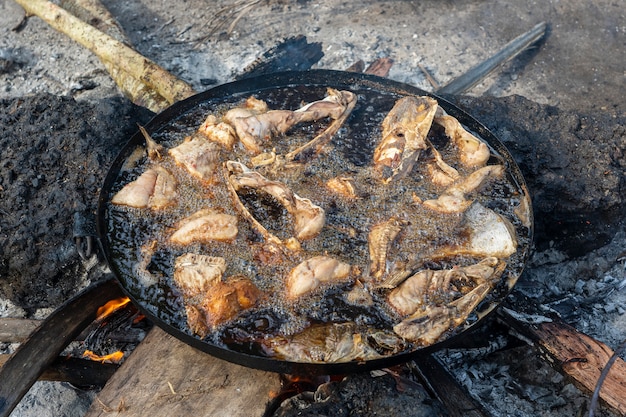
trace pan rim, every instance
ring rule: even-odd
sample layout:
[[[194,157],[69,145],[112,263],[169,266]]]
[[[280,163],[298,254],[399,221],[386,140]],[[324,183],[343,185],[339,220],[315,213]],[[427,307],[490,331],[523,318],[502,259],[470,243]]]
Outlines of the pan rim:
[[[112,259],[105,216],[107,204],[110,200],[111,186],[115,181],[126,158],[125,152],[143,139],[140,132],[136,132],[123,148],[109,169],[101,190],[98,202],[96,227],[104,256],[126,295],[134,302],[136,306],[158,326],[174,337],[196,348],[219,358],[248,367],[269,371],[287,373],[332,374],[344,374],[381,368],[405,362],[418,355],[425,355],[451,345],[461,336],[473,330],[503,302],[513,286],[506,293],[498,297],[494,307],[486,314],[475,322],[442,341],[423,347],[382,358],[363,361],[320,363],[297,362],[248,354],[231,350],[202,340],[189,334],[165,321],[160,319],[139,300],[121,279]],[[436,99],[441,106],[463,124],[470,127],[484,139],[501,155],[507,156],[507,170],[522,189],[528,194],[524,179],[518,166],[503,143],[483,125],[463,110],[444,98],[410,85],[373,75],[331,70],[310,70],[274,73],[236,81],[220,85],[176,103],[156,116],[143,127],[150,133],[156,132],[190,110],[212,99],[240,94],[241,95],[279,87],[300,86],[332,87],[342,89],[348,89],[352,86],[371,88],[401,95],[427,95]],[[529,241],[532,242],[533,230],[532,207],[529,207],[530,218]],[[527,264],[530,248],[528,248],[522,263]],[[523,267],[516,279],[521,275]]]

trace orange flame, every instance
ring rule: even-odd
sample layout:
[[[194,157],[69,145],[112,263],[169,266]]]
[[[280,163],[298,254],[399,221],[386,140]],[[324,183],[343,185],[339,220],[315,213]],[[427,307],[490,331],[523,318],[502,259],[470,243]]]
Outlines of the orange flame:
[[[82,356],[93,361],[98,361],[103,363],[105,362],[114,363],[118,363],[123,359],[124,353],[120,351],[115,352],[110,354],[101,356],[96,354],[92,351],[86,349]]]
[[[114,299],[109,301],[102,306],[98,308],[96,321],[100,321],[104,319],[110,315],[130,302],[130,299],[127,297],[119,297],[121,298]]]

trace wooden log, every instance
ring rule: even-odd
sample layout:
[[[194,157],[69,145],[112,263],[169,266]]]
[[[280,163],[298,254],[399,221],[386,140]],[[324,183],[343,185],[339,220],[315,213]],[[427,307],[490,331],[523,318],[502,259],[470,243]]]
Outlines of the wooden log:
[[[278,374],[250,369],[215,358],[181,342],[160,329],[155,327],[127,359],[102,390],[85,417],[110,417],[112,411],[119,411],[124,417],[147,416],[155,417],[184,416],[211,416],[245,417],[262,416],[272,393],[276,394],[280,391],[281,383]]]
[[[20,343],[27,339],[30,334],[42,323],[38,320],[15,318],[0,318],[0,343]]]
[[[547,355],[555,360],[568,375],[572,377],[583,391],[593,392],[604,367],[614,352],[605,344],[600,342],[564,323],[549,322],[538,325],[535,331],[539,338],[538,344],[546,351]],[[621,358],[617,358],[603,383],[600,393],[600,398],[622,415],[626,415],[626,363]]]
[[[571,378],[576,386],[584,392],[593,393],[602,371],[613,354],[613,350],[605,344],[589,336],[578,331],[555,316],[548,318],[544,321],[535,323],[526,322],[515,316],[515,312],[505,309],[499,309],[499,316],[515,330],[538,346],[551,364]],[[601,387],[600,399],[608,406],[621,415],[626,415],[626,364],[621,358],[617,358]]]
[[[29,335],[43,322],[41,320],[18,318],[0,318],[0,343],[21,343],[28,339]],[[106,338],[116,342],[125,343],[139,343],[144,335],[144,330],[136,328],[126,328],[122,329],[113,329],[107,333]],[[99,323],[93,323],[80,333],[75,339],[77,341],[84,341],[90,334],[94,332]]]
[[[46,0],[16,0],[28,13],[38,16],[52,27],[65,34],[91,51],[103,62],[112,64],[107,66],[116,81],[121,84],[122,90],[126,92],[132,91],[136,92],[140,90],[147,97],[132,97],[133,100],[144,106],[154,104],[155,108],[150,109],[156,112],[162,110],[165,102],[169,105],[195,94],[191,86],[173,75],[158,65],[122,43],[81,20],[55,4]],[[165,101],[155,101],[153,95],[155,91]],[[138,90],[137,85],[142,85]]]

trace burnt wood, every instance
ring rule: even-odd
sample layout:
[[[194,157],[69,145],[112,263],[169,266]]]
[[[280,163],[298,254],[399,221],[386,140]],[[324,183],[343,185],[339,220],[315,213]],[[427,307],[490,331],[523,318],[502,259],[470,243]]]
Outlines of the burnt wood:
[[[298,35],[286,39],[267,51],[260,57],[242,71],[235,79],[242,79],[282,71],[301,71],[308,70],[324,56],[322,49],[322,44],[318,42],[309,43],[305,35]]]
[[[85,359],[61,357],[59,357],[39,376],[38,380],[43,381],[59,381],[68,382],[74,386],[85,387],[104,386],[110,377],[115,373],[119,366],[115,364],[105,363]],[[0,366],[4,365],[8,360],[10,355],[4,354],[0,356]]]
[[[28,339],[28,338],[37,327],[41,325],[42,320],[16,318],[0,318],[0,343],[20,343]],[[144,335],[143,329],[127,328],[123,329],[115,329],[107,334],[107,338],[116,342],[129,343],[139,343]],[[98,323],[93,323],[84,330],[75,340],[80,341],[86,340],[98,327]],[[0,364],[3,364],[5,361],[0,360]]]
[[[386,57],[377,59],[370,64],[363,72],[367,74],[370,74],[382,77],[387,77],[392,66],[394,61],[390,58]]]
[[[556,316],[546,317],[545,321],[534,323],[526,322],[503,309],[499,309],[499,316],[512,328],[530,341],[541,350],[548,362],[558,370],[571,378],[576,386],[584,392],[593,393],[602,371],[613,354],[613,350],[603,343],[577,330]],[[626,415],[626,363],[621,358],[617,358],[602,385],[600,392],[600,399],[608,406],[621,415]]]
[[[429,390],[446,408],[450,417],[488,417],[489,414],[480,403],[470,396],[467,392],[438,360],[432,355],[424,355],[414,359],[421,381]]]
[[[41,326],[36,329],[26,342],[22,344],[0,370],[0,417],[7,417],[38,378],[55,360],[65,347],[90,323],[95,319],[97,309],[107,301],[122,295],[121,289],[111,277],[89,287],[78,295],[67,302],[48,317]]]
[[[539,324],[534,330],[540,339],[538,343],[548,356],[556,360],[565,373],[572,377],[585,392],[593,392],[603,369],[613,354],[613,350],[605,344],[600,342],[564,323],[553,322]],[[622,415],[626,415],[626,404],[624,400],[626,396],[626,363],[621,358],[617,358],[606,378],[602,385],[600,396],[608,405]]]

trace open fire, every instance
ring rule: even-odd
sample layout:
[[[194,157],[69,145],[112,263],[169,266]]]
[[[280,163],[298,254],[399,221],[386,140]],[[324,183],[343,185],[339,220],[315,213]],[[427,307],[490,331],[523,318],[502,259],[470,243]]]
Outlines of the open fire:
[[[124,353],[121,351],[117,351],[110,354],[103,355],[99,355],[90,350],[86,350],[81,357],[104,363],[120,363],[124,356]]]
[[[99,324],[96,330],[94,330],[90,336],[90,339],[95,337],[96,332],[102,327],[106,319],[123,308],[130,304],[130,300],[128,297],[118,297],[107,302],[98,309],[96,313],[96,318],[94,322]],[[102,354],[98,354],[89,349],[85,349],[81,357],[87,359],[103,363],[110,363],[117,364],[121,363],[124,356],[124,352],[117,350],[111,353]]]
[[[537,249],[538,255],[517,291],[541,304],[542,309],[534,312],[543,315],[556,310],[562,318],[587,333],[616,347],[615,339],[623,337],[623,293],[624,267],[611,266],[616,258],[610,248],[594,253],[588,244],[576,244],[579,239],[584,243],[606,241],[592,237],[608,230],[604,216],[588,216],[598,210],[604,214],[608,207],[624,206],[616,196],[618,187],[608,181],[616,176],[613,168],[623,170],[623,117],[611,96],[602,93],[610,84],[610,73],[600,59],[594,63],[592,85],[572,76],[571,67],[589,73],[583,40],[577,44],[581,54],[564,49],[568,55],[575,56],[582,65],[571,65],[557,52],[572,38],[562,29],[570,27],[564,19],[577,23],[576,31],[586,31],[589,24],[593,25],[593,33],[604,34],[619,39],[614,32],[599,24],[597,18],[603,7],[585,8],[586,19],[576,19],[576,2],[560,5],[546,14],[544,5],[535,7],[515,23],[502,18],[501,1],[489,4],[489,14],[481,10],[483,6],[473,3],[469,6],[438,4],[436,13],[453,23],[446,26],[434,17],[426,4],[411,2],[367,2],[352,6],[345,2],[350,11],[326,19],[318,16],[328,4],[324,0],[320,2],[300,1],[289,6],[292,19],[288,19],[292,33],[306,33],[313,40],[323,40],[325,56],[323,65],[328,68],[344,68],[354,57],[367,59],[390,52],[397,64],[391,76],[396,79],[405,79],[412,83],[421,78],[415,66],[427,65],[434,78],[441,82],[463,68],[439,64],[437,56],[456,64],[460,55],[465,62],[470,62],[490,52],[490,37],[494,45],[508,35],[501,22],[507,22],[506,27],[515,32],[533,20],[550,18],[554,34],[539,57],[532,51],[525,58],[528,68],[515,64],[510,65],[502,76],[493,78],[484,88],[490,88],[489,95],[501,96],[513,93],[521,94],[533,101],[516,98],[471,100],[463,99],[473,115],[488,125],[498,134],[504,132],[519,161],[523,161],[523,171],[531,176],[530,190],[537,198],[540,222],[538,229],[543,246]],[[58,183],[50,190],[51,179],[62,177],[81,193],[86,189],[93,189],[93,183],[83,184],[84,180],[94,181],[80,172],[78,181],[64,172],[59,173],[59,167],[74,165],[33,156],[32,149],[40,149],[27,138],[33,131],[25,128],[23,137],[12,120],[22,120],[21,114],[26,114],[35,131],[45,132],[46,148],[53,152],[41,153],[47,157],[62,148],[53,141],[57,135],[64,138],[61,144],[67,143],[67,137],[73,137],[72,123],[55,121],[56,113],[71,115],[72,120],[106,120],[109,116],[85,114],[85,101],[95,97],[100,107],[103,86],[88,91],[81,105],[60,100],[65,107],[60,110],[39,98],[39,109],[45,108],[46,117],[35,120],[34,115],[41,113],[28,106],[32,99],[21,97],[19,77],[32,90],[34,78],[25,74],[44,74],[36,78],[36,84],[42,83],[40,91],[58,92],[43,83],[52,79],[60,90],[67,84],[64,77],[55,77],[54,71],[25,61],[15,61],[15,80],[0,70],[0,77],[7,80],[7,91],[20,98],[7,107],[10,111],[10,119],[3,119],[1,125],[9,126],[11,145],[3,147],[6,152],[2,162],[13,161],[12,165],[6,163],[0,176],[0,191],[7,206],[1,204],[3,227],[11,225],[13,211],[18,218],[32,217],[33,230],[46,230],[42,225],[52,224],[45,210],[39,210],[35,217],[17,210],[21,207],[41,207],[34,198],[41,192],[45,202],[56,195],[69,196],[80,205],[89,199],[62,189]],[[453,354],[458,356],[457,376],[461,376],[468,391],[487,404],[496,404],[496,410],[515,410],[521,415],[538,415],[531,411],[550,409],[553,415],[574,415],[584,408],[589,395],[579,393],[557,373],[541,379],[533,365],[537,363],[535,345],[522,350],[498,344],[496,353],[486,353],[478,361],[474,355],[478,349],[462,349]],[[141,25],[145,27],[141,44],[142,50],[150,50],[157,61],[170,62],[167,54],[174,50],[181,73],[201,81],[204,89],[209,78],[221,78],[219,71],[196,65],[203,72],[185,67],[191,62],[194,66],[198,58],[180,59],[187,38],[196,38],[206,26],[183,19],[179,11],[169,5],[167,13],[158,14],[163,6],[158,1],[150,6],[151,13],[131,13],[133,5],[125,5],[125,14],[112,10],[126,28]],[[250,50],[248,34],[254,31],[255,48],[275,42],[273,34],[280,26],[276,16],[280,16],[283,1],[272,1],[272,8],[261,7],[251,10],[240,20],[232,40],[225,36],[221,42],[207,42],[212,56],[226,50],[226,62],[225,74],[229,64],[238,67],[256,51]],[[84,67],[85,80],[76,82],[85,85],[98,83],[103,70],[93,71],[79,54],[65,51],[52,59],[40,59],[38,65],[63,61],[68,56]],[[332,386],[336,381],[317,382],[295,380],[286,382],[284,388],[297,384],[304,389],[295,396],[301,398],[312,392],[324,399],[322,387]],[[26,247],[18,247],[10,241],[2,241],[3,258],[0,262],[0,275],[5,278],[5,260],[22,259]],[[6,33],[9,44],[17,38],[31,41],[27,36],[29,32],[41,37],[41,28],[32,18],[22,28]],[[109,144],[103,136],[120,137],[110,129],[94,124],[94,132],[85,136]],[[33,281],[32,291],[24,290],[29,297],[45,285],[39,285],[32,277],[50,279],[43,273],[22,270],[19,274]],[[108,353],[107,331],[101,330],[101,342],[92,343],[91,350],[97,353]],[[590,362],[575,354],[566,361],[569,367],[588,367]],[[418,22],[408,13],[398,13],[397,7],[417,7],[422,15]],[[118,117],[122,111],[119,106],[113,118],[118,125],[124,119],[134,126],[135,116]],[[90,145],[81,164],[91,168],[90,156],[100,147]],[[45,47],[50,51],[65,48],[53,35]],[[29,232],[16,228],[15,241],[30,242]],[[507,14],[518,12],[528,7],[521,4],[506,3]],[[584,217],[584,224],[563,223],[563,219],[579,214]],[[368,23],[368,15],[374,17],[376,25],[370,25],[367,36],[363,38],[361,26]],[[69,288],[75,288],[75,280],[53,290],[64,296]],[[481,31],[468,32],[468,23],[475,24],[481,12]],[[555,84],[549,73],[549,67],[556,68],[562,81]],[[104,151],[97,159],[106,167],[112,152]],[[569,241],[568,247],[578,250],[576,255],[563,253],[563,241]],[[37,41],[24,48],[37,56]],[[82,135],[76,138],[76,149],[85,149]],[[523,316],[528,327],[536,326],[531,320],[540,316]],[[182,397],[186,393],[172,380],[174,391]],[[38,259],[49,260],[43,251],[45,245],[40,245]],[[44,238],[54,248],[54,234],[50,232]],[[30,177],[22,168],[30,168],[29,160],[36,169]],[[303,30],[302,21],[315,26],[315,30]],[[563,83],[580,87],[563,92]],[[9,276],[11,284],[17,293],[18,280]],[[203,13],[210,15],[214,6],[206,4]],[[349,16],[349,21],[338,30],[336,25],[346,20],[340,16]],[[395,20],[391,26],[383,24],[390,16]],[[74,74],[74,82],[78,72],[63,70],[62,74]],[[605,113],[616,120],[603,122]],[[115,317],[105,315],[104,322],[114,321]],[[472,49],[471,43],[479,44],[483,49]],[[191,0],[188,10],[200,2]],[[60,219],[72,217],[61,211]],[[614,18],[607,18],[605,23],[614,24]],[[413,20],[410,25],[404,24],[404,18]],[[66,207],[55,202],[49,207]],[[136,338],[126,330],[128,340]],[[16,156],[22,153],[28,157],[23,160]],[[472,35],[462,38],[455,38],[463,33]],[[619,245],[624,239],[614,241],[611,245]],[[266,13],[265,19],[258,19],[260,13]],[[172,19],[165,24],[162,15]],[[567,106],[576,101],[576,109]],[[428,28],[421,26],[421,22],[428,22]],[[593,35],[588,37],[595,43],[597,38]],[[399,42],[400,47],[393,47],[392,42]],[[405,49],[411,56],[401,56]],[[328,33],[341,35],[333,39]],[[29,193],[21,192],[25,184]],[[47,268],[56,274],[58,268]],[[114,336],[118,341],[122,336],[118,333]],[[354,35],[343,33],[346,28]],[[22,48],[16,43],[16,53]],[[609,411],[603,412],[604,416],[612,415]],[[263,23],[274,32],[265,30]],[[73,96],[84,93],[72,91]],[[567,186],[560,184],[564,177]],[[363,53],[361,42],[367,47]],[[572,257],[589,254],[583,258]]]
[[[143,337],[143,331],[145,318],[130,301],[127,296],[112,298],[96,310],[96,318],[83,335],[83,340],[79,347],[84,350],[75,356],[102,363],[121,364],[129,353],[130,354]]]
[[[127,305],[131,300],[127,297],[122,297],[111,300],[98,309],[96,315],[97,315],[96,322],[101,322],[115,312],[120,309]]]

